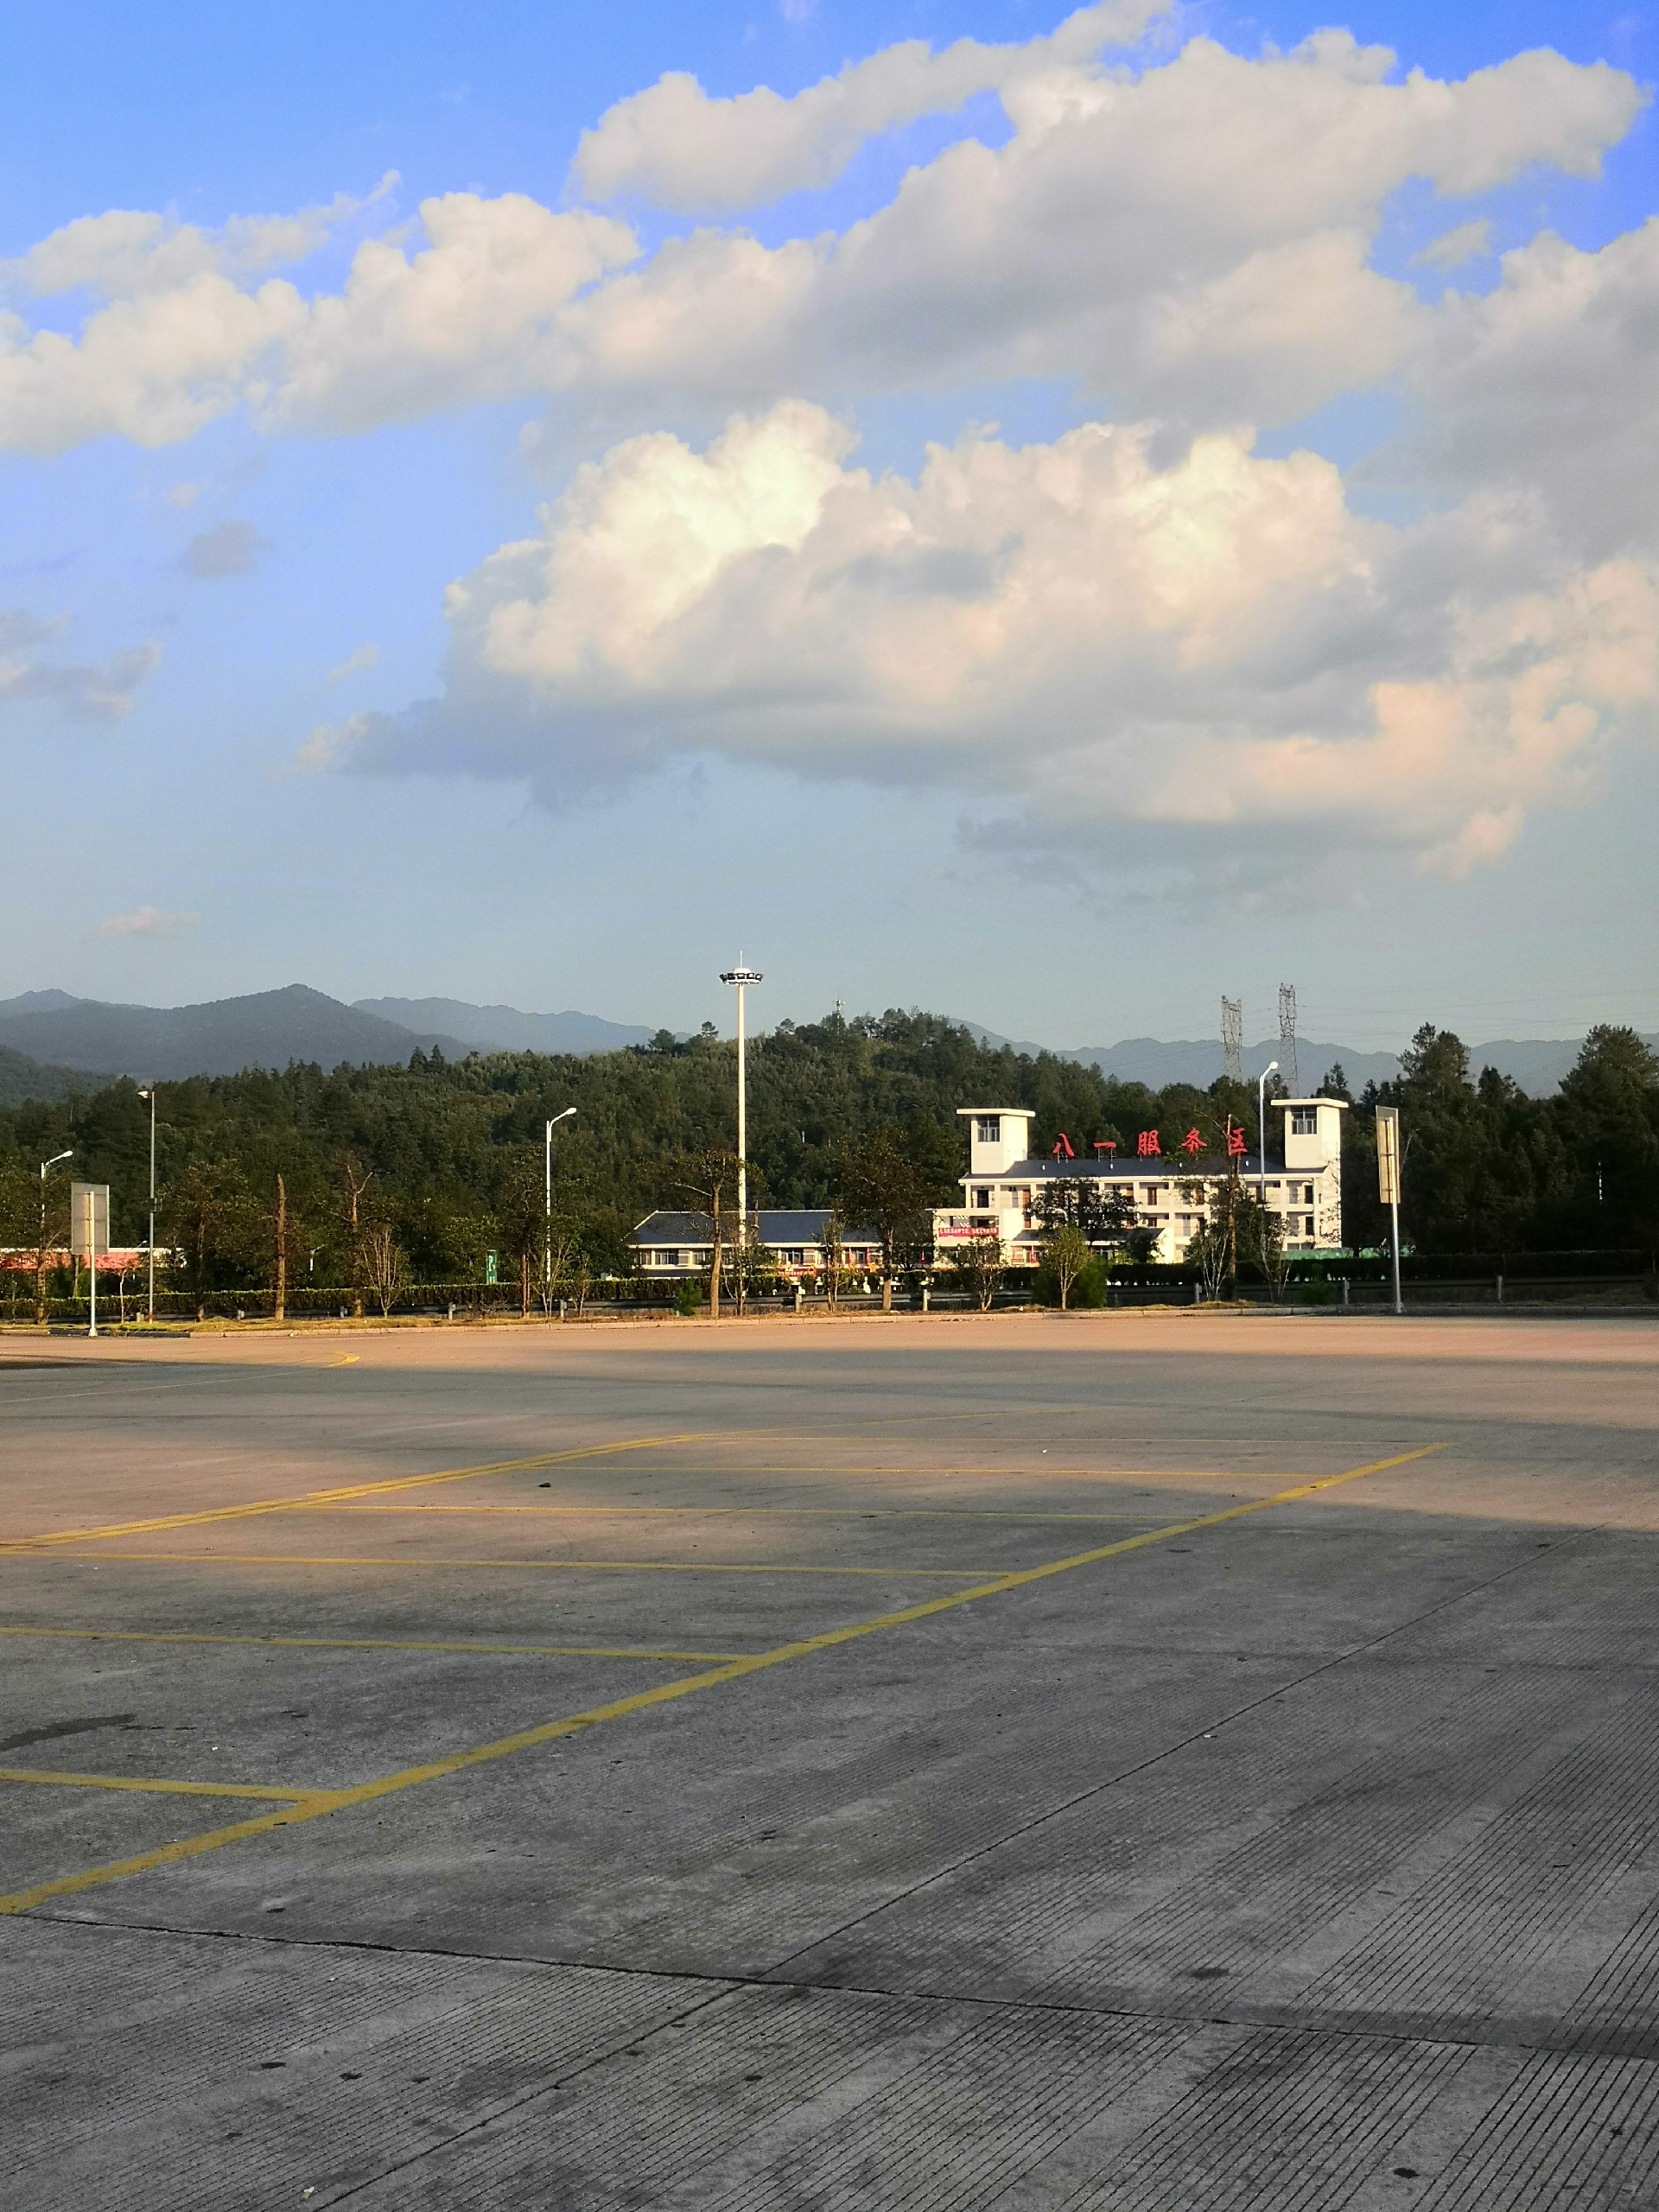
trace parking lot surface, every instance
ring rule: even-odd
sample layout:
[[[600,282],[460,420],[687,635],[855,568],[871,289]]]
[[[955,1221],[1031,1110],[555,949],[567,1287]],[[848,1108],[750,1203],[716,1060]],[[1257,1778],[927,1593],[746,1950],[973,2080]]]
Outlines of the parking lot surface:
[[[1659,1329],[1652,1321],[1429,1320],[1191,1313],[305,1332],[112,1342],[0,1337],[0,2169],[30,2211],[215,2208],[901,2208],[1141,2212],[1646,2206],[1659,2202]]]

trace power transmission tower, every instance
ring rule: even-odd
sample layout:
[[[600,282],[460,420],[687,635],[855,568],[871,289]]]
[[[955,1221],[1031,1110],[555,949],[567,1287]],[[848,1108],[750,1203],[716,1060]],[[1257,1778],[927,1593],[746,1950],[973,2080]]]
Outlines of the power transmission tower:
[[[1242,1059],[1243,1031],[1242,1001],[1231,1001],[1224,995],[1221,1001],[1221,1035],[1224,1054],[1224,1075],[1226,1079],[1242,1084],[1243,1080]]]
[[[1279,1009],[1281,1070],[1290,1096],[1294,1097],[1301,1095],[1297,1063],[1296,1036],[1297,1020],[1296,993],[1294,985],[1281,984],[1278,994]]]

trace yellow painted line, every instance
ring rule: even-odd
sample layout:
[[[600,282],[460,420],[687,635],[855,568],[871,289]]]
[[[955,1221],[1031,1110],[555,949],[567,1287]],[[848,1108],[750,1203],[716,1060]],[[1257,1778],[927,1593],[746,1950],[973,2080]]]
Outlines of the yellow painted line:
[[[925,1579],[977,1580],[997,1573],[997,1569],[982,1567],[951,1570],[923,1567],[641,1560],[457,1558],[410,1554],[404,1557],[259,1554],[236,1554],[208,1550],[188,1552],[121,1552],[103,1550],[95,1554],[69,1554],[79,1563],[97,1565],[101,1561],[295,1566],[347,1567],[565,1571],[694,1573],[882,1578],[888,1580]]]
[[[312,1511],[350,1514],[513,1515],[576,1516],[652,1517],[825,1518],[846,1521],[871,1521],[919,1519],[1033,1522],[1143,1522],[1155,1517],[1150,1513],[1096,1512],[1054,1513],[940,1509],[794,1508],[791,1507],[527,1504],[428,1505],[365,1503],[315,1507]]]
[[[744,1655],[728,1652],[658,1650],[650,1648],[526,1645],[458,1642],[238,1635],[209,1632],[158,1632],[0,1626],[0,1637],[63,1640],[95,1640],[118,1643],[200,1644],[321,1649],[410,1651],[449,1655],[582,1657],[702,1665],[724,1662]]]
[[[696,1435],[670,1435],[626,1440],[313,1492],[296,1497],[262,1500],[226,1507],[0,1541],[0,1554],[33,1553],[51,1546],[80,1543],[309,1509],[316,1506],[504,1473],[533,1471],[563,1464],[702,1440]]]
[[[74,1772],[0,1768],[0,1782],[56,1786],[84,1787],[114,1791],[270,1800],[284,1803],[305,1802],[318,1794],[311,1789],[251,1785],[206,1783],[168,1779],[114,1777]]]
[[[982,1584],[714,1668],[699,1674],[346,1789],[314,1795],[289,1808],[159,1847],[122,1861],[55,1878],[0,1898],[0,1915],[20,1913],[50,1899],[86,1891],[435,1781],[875,1633],[916,1622],[976,1601],[1138,1550],[1174,1534],[1193,1533],[1313,1496],[1339,1485],[1422,1459],[1446,1447],[1434,1444],[1299,1485],[1285,1491],[1027,1569],[1018,1570]]]
[[[360,1355],[346,1355],[326,1363],[330,1370],[343,1368],[359,1363]]]

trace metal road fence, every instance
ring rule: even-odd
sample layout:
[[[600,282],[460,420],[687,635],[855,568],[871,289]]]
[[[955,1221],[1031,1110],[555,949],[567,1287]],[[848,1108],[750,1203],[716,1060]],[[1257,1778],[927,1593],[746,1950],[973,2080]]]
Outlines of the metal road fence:
[[[1500,1255],[1504,1264],[1440,1255],[1403,1263],[1407,1310],[1421,1313],[1491,1310],[1659,1310],[1659,1276],[1624,1254]],[[520,1287],[515,1282],[416,1284],[399,1291],[386,1316],[373,1294],[329,1287],[289,1289],[284,1319],[294,1323],[352,1318],[360,1306],[362,1319],[509,1319],[522,1313]],[[1331,1259],[1300,1262],[1281,1287],[1245,1281],[1220,1302],[1266,1310],[1384,1311],[1392,1304],[1387,1261]],[[687,1285],[707,1296],[700,1277],[631,1278],[594,1281],[580,1299],[568,1285],[547,1309],[537,1285],[531,1314],[569,1319],[671,1310]],[[1107,1279],[1105,1308],[1192,1306],[1208,1301],[1197,1270],[1178,1265],[1115,1268]],[[268,1287],[215,1291],[201,1296],[158,1283],[155,1312],[157,1324],[273,1320],[274,1298]],[[146,1313],[145,1285],[130,1275],[124,1287],[110,1276],[99,1280],[99,1321],[112,1326],[143,1323]],[[28,1325],[36,1315],[35,1275],[9,1269],[0,1274],[0,1321]],[[89,1300],[56,1282],[45,1304],[48,1324],[86,1327]],[[928,1279],[928,1306],[937,1312],[970,1310],[975,1302],[950,1274]],[[1007,1270],[993,1303],[997,1311],[1032,1305],[1029,1270]],[[794,1311],[798,1303],[792,1285],[747,1298],[750,1313]],[[895,1309],[912,1312],[921,1306],[921,1279],[912,1274],[895,1287]],[[837,1303],[843,1313],[879,1310],[879,1295],[843,1288]],[[829,1309],[823,1292],[808,1288],[803,1303],[810,1312]],[[728,1285],[722,1291],[722,1312],[734,1313],[737,1301]]]

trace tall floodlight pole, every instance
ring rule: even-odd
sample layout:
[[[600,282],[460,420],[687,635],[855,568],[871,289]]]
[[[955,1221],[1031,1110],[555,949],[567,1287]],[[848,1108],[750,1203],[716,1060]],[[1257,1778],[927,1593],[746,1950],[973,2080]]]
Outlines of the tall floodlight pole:
[[[1376,1122],[1380,1200],[1390,1209],[1390,1234],[1395,1314],[1402,1314],[1399,1226],[1399,1207],[1401,1177],[1401,1155],[1398,1109],[1381,1106],[1376,1110]]]
[[[1265,1086],[1268,1077],[1278,1071],[1278,1061],[1270,1061],[1258,1078],[1259,1196],[1262,1211],[1266,1211],[1266,1139],[1265,1119]]]
[[[738,1207],[741,1233],[747,1235],[747,1209],[745,989],[763,981],[763,976],[740,963],[734,970],[721,973],[721,981],[735,988],[737,995],[737,1111]]]
[[[551,1287],[551,1140],[554,1128],[563,1122],[575,1116],[577,1109],[573,1106],[545,1122],[544,1141],[545,1211],[544,1268],[545,1301],[550,1312]]]
[[[156,1200],[156,1087],[153,1084],[149,1089],[139,1090],[139,1097],[148,1099],[150,1108],[147,1318],[152,1325],[155,1319],[155,1230]]]

